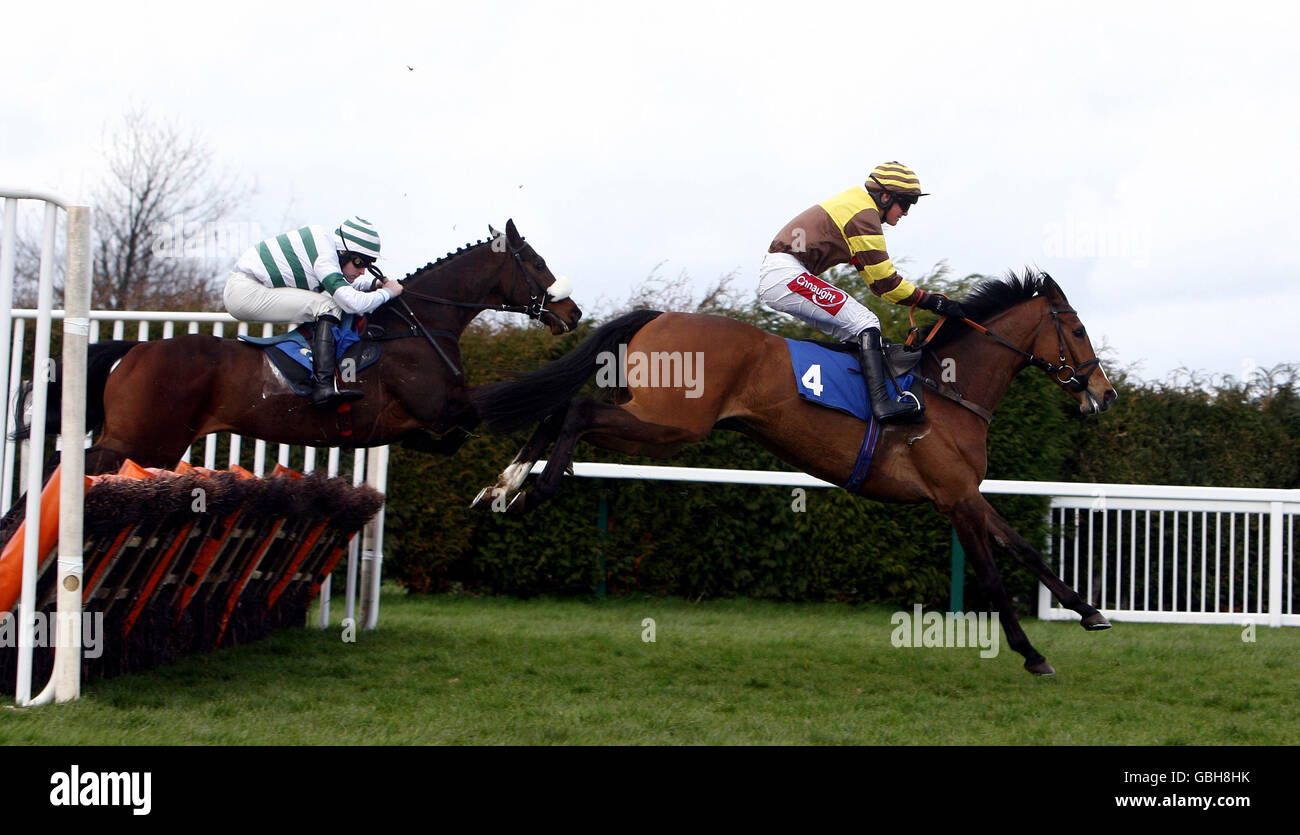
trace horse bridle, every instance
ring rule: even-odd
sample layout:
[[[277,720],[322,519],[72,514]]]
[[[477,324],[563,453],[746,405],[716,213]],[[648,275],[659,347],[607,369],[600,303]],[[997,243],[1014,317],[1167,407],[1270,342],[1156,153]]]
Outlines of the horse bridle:
[[[516,286],[521,280],[527,285],[529,292],[529,303],[525,305],[470,303],[423,294],[412,290],[404,290],[402,295],[409,295],[417,299],[453,306],[524,314],[529,318],[545,324],[544,316],[550,316],[567,331],[571,329],[567,322],[544,306],[550,297],[548,291],[531,277],[523,263],[525,250],[529,249],[525,239],[520,238],[519,247],[512,247],[507,242],[507,249],[514,263],[514,279]],[[408,306],[406,310],[414,317]]]
[[[1100,366],[1100,360],[1096,357],[1079,365],[1072,347],[1067,358],[1075,364],[1066,361],[1067,343],[1060,318],[1062,314],[1078,314],[1075,310],[1068,308],[1057,308],[1052,299],[1047,299],[1050,317],[1057,331],[1058,343],[1058,363],[1054,364],[1045,359],[1018,347],[988,328],[968,318],[958,320],[1025,358],[1026,362],[1049,373],[1057,383],[1077,393],[1086,392],[1090,377]],[[945,391],[941,384],[927,377],[923,377],[923,382],[938,393],[954,401],[983,418],[987,423],[992,421],[992,413],[968,400],[949,382],[952,392]],[[906,344],[909,351],[924,351],[942,326],[948,321],[948,317],[941,317],[918,345],[911,345],[912,338],[918,331],[914,323]],[[1033,344],[1047,320],[1043,320],[1030,337],[1029,344]]]
[[[1087,391],[1090,376],[1100,367],[1100,360],[1096,357],[1079,365],[1073,348],[1069,347],[1069,363],[1066,354],[1068,346],[1060,316],[1066,314],[1078,315],[1076,310],[1068,308],[1058,309],[1052,300],[1048,298],[1049,314],[1057,332],[1058,342],[1058,363],[1054,364],[1043,358],[1021,349],[987,328],[968,319],[962,319],[963,323],[986,335],[1025,358],[1029,364],[1041,369],[1051,375],[1057,383],[1077,393]],[[1034,331],[1029,340],[1031,346],[1046,323],[1045,319]]]
[[[417,299],[450,306],[524,314],[530,318],[544,323],[542,316],[549,315],[562,325],[567,332],[571,329],[567,322],[544,307],[550,294],[540,284],[530,277],[523,263],[523,252],[528,248],[525,240],[520,237],[520,247],[506,246],[515,264],[514,279],[516,286],[521,278],[528,285],[530,300],[527,306],[502,304],[498,305],[466,302],[434,296],[403,288],[403,294],[395,299],[410,318],[412,335],[417,332],[429,342],[455,377],[463,378],[463,372],[435,340],[436,335],[456,341],[458,336],[450,331],[440,330],[429,331],[402,297],[408,295]]]

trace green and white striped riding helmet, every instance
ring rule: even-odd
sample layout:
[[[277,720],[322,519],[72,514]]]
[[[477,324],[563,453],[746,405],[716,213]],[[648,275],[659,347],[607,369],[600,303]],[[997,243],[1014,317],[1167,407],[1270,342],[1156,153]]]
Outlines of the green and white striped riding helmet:
[[[352,216],[343,222],[334,232],[336,247],[341,250],[376,259],[380,256],[380,236],[374,224],[367,220],[358,216]]]

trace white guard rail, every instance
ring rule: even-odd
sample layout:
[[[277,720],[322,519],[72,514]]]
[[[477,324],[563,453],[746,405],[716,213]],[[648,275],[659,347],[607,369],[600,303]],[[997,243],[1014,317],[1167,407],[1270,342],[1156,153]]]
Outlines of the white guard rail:
[[[985,480],[980,491],[987,494],[1051,496],[1051,546],[1045,558],[1063,580],[1115,620],[1181,623],[1300,625],[1295,578],[1296,530],[1300,515],[1300,490]],[[796,487],[837,487],[805,473],[575,462],[575,477],[680,481]],[[1056,604],[1045,586],[1039,585],[1038,616],[1049,621],[1077,618],[1077,614]],[[547,462],[539,460],[531,472],[539,474]]]

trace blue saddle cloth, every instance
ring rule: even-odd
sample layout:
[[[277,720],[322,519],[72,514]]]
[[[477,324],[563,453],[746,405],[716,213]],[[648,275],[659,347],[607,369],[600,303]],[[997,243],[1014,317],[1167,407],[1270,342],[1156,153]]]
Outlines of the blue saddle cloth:
[[[802,398],[819,405],[838,410],[864,421],[871,418],[870,403],[856,352],[838,351],[817,343],[795,340],[786,338],[797,390]],[[910,389],[914,381],[914,375],[910,373],[898,377],[898,381],[904,390]],[[897,399],[900,394],[887,376],[886,386],[890,396]]]
[[[870,402],[856,352],[839,351],[820,344],[786,338],[797,391],[802,398],[812,403],[843,412],[866,422],[867,427],[855,466],[844,488],[855,493],[866,479],[880,434],[880,426],[871,413]],[[909,373],[899,376],[898,381],[905,391],[916,381],[914,375]],[[886,384],[889,395],[895,399],[899,396],[897,389],[887,377]]]
[[[310,372],[312,367],[311,335],[304,332],[306,326],[301,326],[285,333],[270,337],[254,337],[246,335],[239,335],[238,340],[261,347],[269,347],[277,349]],[[336,362],[341,360],[348,349],[361,340],[355,330],[355,316],[349,313],[339,326],[332,328],[335,340]]]

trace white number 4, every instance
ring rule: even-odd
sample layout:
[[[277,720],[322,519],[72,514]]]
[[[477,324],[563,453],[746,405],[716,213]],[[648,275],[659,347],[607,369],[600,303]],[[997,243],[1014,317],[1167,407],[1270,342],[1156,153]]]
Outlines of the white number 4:
[[[801,379],[801,383],[817,397],[821,397],[823,386],[821,380],[821,371],[820,364],[813,364],[808,369]]]

